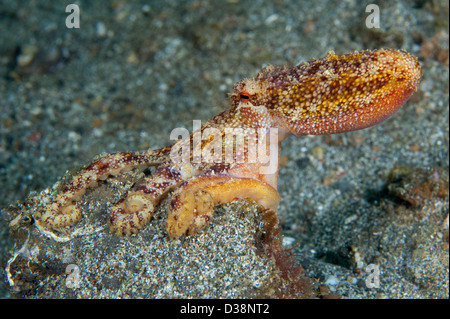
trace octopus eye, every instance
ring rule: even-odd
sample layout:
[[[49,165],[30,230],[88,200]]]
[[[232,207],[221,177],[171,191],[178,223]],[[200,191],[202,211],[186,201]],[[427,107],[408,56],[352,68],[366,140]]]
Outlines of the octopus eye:
[[[246,92],[241,92],[240,95],[240,100],[245,102],[250,100],[250,95]]]

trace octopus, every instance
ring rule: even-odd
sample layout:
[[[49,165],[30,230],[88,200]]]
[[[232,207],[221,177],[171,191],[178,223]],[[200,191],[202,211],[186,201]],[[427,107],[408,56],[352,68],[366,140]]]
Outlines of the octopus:
[[[395,113],[418,88],[422,72],[417,59],[403,50],[382,49],[370,51],[366,50],[339,56],[331,51],[324,58],[302,63],[294,67],[267,67],[254,78],[236,83],[230,95],[230,108],[212,118],[199,128],[177,140],[172,146],[140,152],[122,152],[104,155],[83,168],[64,185],[35,217],[36,221],[48,229],[59,230],[72,227],[84,216],[77,204],[89,188],[95,188],[101,180],[117,176],[133,169],[144,171],[153,166],[152,174],[146,174],[130,189],[126,195],[109,208],[108,226],[111,232],[119,236],[135,234],[148,224],[163,198],[168,198],[167,234],[173,239],[196,234],[207,226],[213,215],[215,206],[240,199],[253,201],[265,212],[277,217],[277,208],[280,198],[277,191],[278,165],[280,143],[291,133],[298,136],[342,133],[367,128],[383,121]]]

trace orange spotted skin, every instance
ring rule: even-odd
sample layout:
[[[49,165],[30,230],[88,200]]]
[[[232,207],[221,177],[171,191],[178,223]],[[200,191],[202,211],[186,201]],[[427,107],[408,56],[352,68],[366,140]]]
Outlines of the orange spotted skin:
[[[243,101],[240,97],[244,91],[249,96],[248,100],[251,105],[262,105],[276,113],[282,125],[296,135],[315,135],[340,133],[362,129],[377,124],[395,113],[417,89],[422,72],[417,59],[404,51],[388,50],[378,50],[374,51],[365,51],[339,56],[330,51],[324,59],[304,63],[292,68],[270,67],[260,72],[254,81],[250,86],[259,87],[258,91],[247,89],[248,81],[241,82],[236,85],[233,97],[234,105],[238,105]],[[253,94],[247,92],[252,90]]]
[[[155,151],[108,154],[90,164],[72,179],[36,217],[38,224],[50,229],[57,230],[75,225],[83,216],[76,203],[88,188],[95,187],[99,180],[118,175],[133,168],[155,167],[153,174],[146,176],[128,194],[109,209],[109,224],[111,232],[120,235],[136,233],[148,223],[163,197],[172,193],[171,203],[168,207],[167,232],[171,238],[195,234],[203,229],[211,220],[214,206],[238,199],[250,199],[276,217],[277,205],[280,199],[277,189],[279,147],[272,149],[291,133],[299,136],[341,133],[367,128],[384,120],[396,112],[417,89],[422,73],[420,66],[416,58],[404,51],[382,49],[371,51],[364,51],[338,56],[331,52],[323,59],[302,63],[292,68],[280,67],[269,67],[260,72],[255,79],[246,79],[236,84],[232,93],[230,108],[211,119],[186,139],[179,140],[171,146]],[[251,146],[260,143],[271,149],[270,160],[276,162],[275,169],[265,171],[264,153],[259,153]],[[179,150],[200,150],[201,156],[181,157]],[[243,148],[238,148],[239,137],[247,142]],[[226,138],[231,128],[236,136],[230,139]],[[226,157],[229,151],[233,155],[231,159]],[[272,140],[274,129],[277,133]]]

